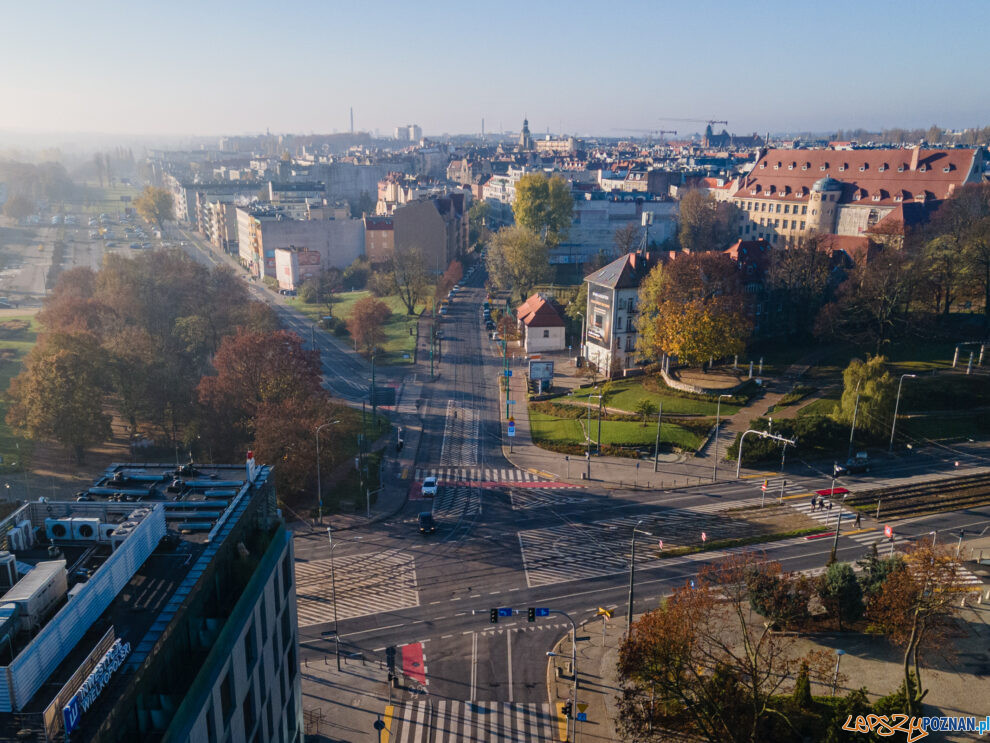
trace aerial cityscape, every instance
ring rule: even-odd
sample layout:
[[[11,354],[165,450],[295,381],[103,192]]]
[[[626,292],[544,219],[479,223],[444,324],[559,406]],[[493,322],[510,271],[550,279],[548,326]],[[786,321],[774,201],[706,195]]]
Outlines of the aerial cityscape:
[[[990,7],[974,0],[939,8],[913,3],[788,4],[524,2],[277,6],[245,3],[19,4],[4,11],[0,116],[0,741],[127,743],[791,742],[970,741],[990,733],[990,69],[985,53]]]

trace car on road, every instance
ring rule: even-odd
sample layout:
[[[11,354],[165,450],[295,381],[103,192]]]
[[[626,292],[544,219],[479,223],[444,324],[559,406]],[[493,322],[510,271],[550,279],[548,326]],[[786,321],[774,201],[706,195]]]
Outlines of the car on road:
[[[423,480],[421,491],[423,496],[436,496],[438,489],[438,481],[436,477],[431,476]]]
[[[141,245],[138,243],[131,243],[129,246],[130,249],[134,249],[136,250],[141,249]]]
[[[496,329],[496,325],[495,322],[489,319],[485,323],[485,327],[488,332],[492,331]]]
[[[284,296],[296,296],[298,291],[290,289],[279,289],[279,293]]]
[[[419,529],[420,533],[425,535],[434,533],[436,530],[436,522],[432,513],[428,511],[424,511],[419,514],[418,523],[419,521]]]
[[[855,457],[849,459],[843,464],[836,464],[835,471],[836,476],[866,473],[870,471],[870,461],[867,452],[858,452]]]
[[[444,305],[440,307],[439,311],[439,315],[444,316],[448,315],[447,314],[447,307],[448,306]]]

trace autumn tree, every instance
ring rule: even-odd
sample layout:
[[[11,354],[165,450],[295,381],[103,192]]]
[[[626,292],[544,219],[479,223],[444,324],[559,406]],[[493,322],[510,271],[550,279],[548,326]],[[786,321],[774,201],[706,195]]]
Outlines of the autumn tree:
[[[34,211],[34,203],[23,195],[15,194],[8,198],[6,202],[3,204],[2,213],[6,216],[19,221],[31,215]]]
[[[479,200],[473,203],[468,212],[469,228],[469,242],[472,246],[486,241],[488,233],[488,221],[490,217],[491,207],[487,201]]]
[[[294,333],[282,330],[270,334],[242,330],[225,337],[213,359],[216,374],[202,377],[197,388],[198,399],[202,409],[202,427],[214,451],[231,457],[251,441],[255,432],[255,419],[261,407],[268,404],[279,405],[292,400],[307,399],[323,394],[318,352],[304,349],[302,340]]]
[[[409,315],[415,314],[415,309],[418,303],[426,296],[429,280],[425,261],[422,251],[416,248],[404,251],[396,250],[390,260],[389,265],[389,273],[391,273],[398,296],[405,306]]]
[[[106,387],[102,357],[97,340],[89,335],[60,335],[48,336],[31,350],[27,357],[24,370],[11,381],[10,394],[13,402],[7,413],[7,422],[16,430],[32,438],[56,441],[71,451],[77,462],[82,462],[87,448],[111,437],[110,417],[104,410]]]
[[[435,298],[439,301],[451,290],[454,285],[461,281],[463,277],[463,266],[459,260],[453,260],[449,265],[443,274],[438,280],[435,289]]]
[[[903,713],[918,714],[927,691],[922,682],[921,669],[926,653],[946,648],[954,616],[967,589],[961,580],[961,566],[957,558],[946,547],[934,546],[925,538],[907,549],[902,563],[885,578],[879,591],[872,596],[867,608],[867,617],[896,645],[903,649],[902,667],[905,693]]]
[[[731,206],[726,202],[720,202],[699,190],[691,189],[684,194],[679,203],[679,216],[678,241],[683,250],[693,252],[724,249],[731,238]]]
[[[881,356],[868,356],[866,360],[853,359],[843,372],[843,390],[840,402],[832,416],[837,421],[845,425],[851,425],[855,413],[857,430],[879,437],[889,430],[896,394],[896,382],[888,370],[886,357]],[[858,413],[856,413],[857,399],[858,397]]]
[[[624,693],[620,702],[620,724],[627,736],[639,740],[667,740],[672,734],[711,741],[740,743],[766,740],[767,727],[791,724],[783,710],[788,700],[779,693],[787,678],[795,675],[805,662],[811,679],[822,680],[828,675],[830,662],[821,652],[799,657],[793,638],[772,631],[772,622],[750,621],[745,577],[762,561],[750,553],[740,553],[703,567],[694,586],[684,585],[665,598],[659,608],[640,617],[620,649],[618,670]]]
[[[782,305],[781,321],[785,324],[789,335],[802,336],[811,333],[817,313],[827,298],[826,293],[831,272],[831,252],[828,247],[828,238],[814,237],[785,249],[771,248],[769,267],[767,273],[766,286],[775,301]]]
[[[710,359],[740,353],[744,348],[751,324],[744,311],[742,288],[735,263],[726,255],[719,253],[699,253],[680,256],[666,264],[659,264],[645,279],[640,290],[640,313],[636,325],[639,332],[638,351],[646,359],[659,359],[664,354],[673,355],[686,364],[702,364]]]
[[[514,225],[500,230],[491,238],[486,257],[486,265],[491,283],[498,289],[507,289],[516,291],[521,297],[527,297],[535,285],[548,281],[552,273],[547,245],[529,228],[519,225]]]
[[[542,172],[524,174],[516,184],[515,193],[512,209],[516,224],[531,231],[548,247],[554,247],[566,238],[572,221],[573,209],[573,200],[568,183],[559,176],[548,177]]]
[[[175,220],[174,201],[172,194],[166,189],[148,185],[144,190],[133,202],[135,208],[140,216],[146,220],[155,224],[161,232],[164,228],[164,223]]]
[[[384,326],[391,314],[391,310],[385,302],[372,297],[365,297],[355,303],[347,322],[347,328],[355,343],[355,348],[360,350],[367,355],[371,355],[385,340]]]

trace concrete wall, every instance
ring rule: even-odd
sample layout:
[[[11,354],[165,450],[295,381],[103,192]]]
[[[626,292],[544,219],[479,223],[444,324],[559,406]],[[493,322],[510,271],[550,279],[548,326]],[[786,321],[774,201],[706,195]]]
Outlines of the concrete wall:
[[[556,351],[566,349],[565,336],[565,329],[562,327],[534,327],[532,328],[526,328],[525,337],[525,349],[527,353],[534,353],[544,351]],[[548,337],[544,337],[545,330]]]

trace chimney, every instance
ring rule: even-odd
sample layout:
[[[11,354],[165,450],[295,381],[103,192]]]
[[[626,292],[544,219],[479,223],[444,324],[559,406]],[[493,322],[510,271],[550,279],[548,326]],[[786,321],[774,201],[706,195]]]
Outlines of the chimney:
[[[916,171],[918,167],[919,163],[920,155],[920,145],[916,145],[916,146],[912,148],[912,155],[910,165],[910,171]]]

